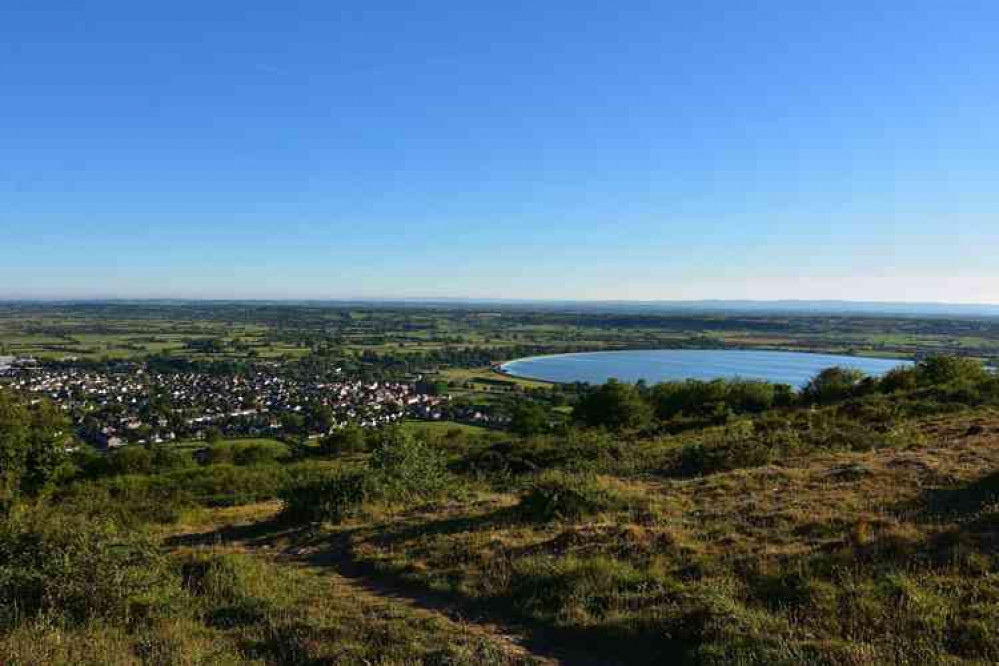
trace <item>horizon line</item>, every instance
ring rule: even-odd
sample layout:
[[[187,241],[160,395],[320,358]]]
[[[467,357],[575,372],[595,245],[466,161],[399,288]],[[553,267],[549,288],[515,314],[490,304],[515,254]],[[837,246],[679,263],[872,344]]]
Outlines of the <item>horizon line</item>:
[[[298,303],[306,302],[321,303],[409,302],[416,303],[452,302],[463,303],[582,304],[684,305],[729,304],[777,305],[781,304],[800,305],[847,305],[916,307],[921,306],[965,308],[999,308],[999,302],[970,302],[911,300],[810,299],[802,298],[749,299],[741,298],[659,299],[618,299],[497,297],[458,296],[293,296],[286,297],[242,296],[7,296],[0,295],[0,303],[82,303],[147,302],[236,303],[243,302]]]

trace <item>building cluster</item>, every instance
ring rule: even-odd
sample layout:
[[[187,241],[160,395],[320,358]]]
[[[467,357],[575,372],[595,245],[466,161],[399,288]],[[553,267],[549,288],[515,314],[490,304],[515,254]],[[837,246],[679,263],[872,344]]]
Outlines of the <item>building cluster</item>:
[[[36,399],[51,399],[70,415],[81,438],[98,445],[111,447],[130,442],[156,442],[204,438],[213,428],[227,436],[286,435],[300,437],[320,437],[350,422],[372,428],[408,418],[439,420],[449,417],[449,398],[419,391],[417,384],[409,382],[362,382],[333,372],[330,376],[305,377],[282,373],[280,366],[263,366],[246,375],[219,375],[200,373],[155,373],[133,363],[111,371],[61,366],[50,367],[9,361],[4,382]]]

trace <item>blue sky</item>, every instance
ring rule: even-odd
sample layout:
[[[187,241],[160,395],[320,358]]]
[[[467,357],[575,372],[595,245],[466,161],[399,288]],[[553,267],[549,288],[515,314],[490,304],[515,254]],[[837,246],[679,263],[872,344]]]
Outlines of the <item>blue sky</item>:
[[[481,297],[594,299],[803,298],[999,303],[999,2],[882,1],[514,2],[39,2],[0,7],[0,297]]]

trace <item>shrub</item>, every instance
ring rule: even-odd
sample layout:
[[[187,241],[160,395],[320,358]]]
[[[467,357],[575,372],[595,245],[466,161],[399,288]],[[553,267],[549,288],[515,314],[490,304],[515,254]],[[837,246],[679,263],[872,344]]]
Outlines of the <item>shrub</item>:
[[[763,465],[794,451],[800,446],[800,438],[794,429],[779,421],[763,421],[755,423],[750,421],[738,421],[719,429],[709,431],[696,440],[685,443],[679,450],[677,464],[678,472],[683,475],[699,475]]]
[[[383,433],[372,455],[369,468],[361,470],[337,470],[333,472],[307,475],[285,487],[280,493],[284,506],[283,514],[286,518],[296,521],[325,521],[340,522],[362,511],[366,503],[372,500],[395,502],[430,496],[443,490],[447,480],[447,470],[443,455],[436,448],[397,429],[389,429]]]
[[[899,366],[890,370],[879,379],[879,387],[881,391],[885,393],[906,392],[913,390],[917,387],[918,377],[916,368]]]
[[[367,450],[367,438],[363,429],[354,424],[349,424],[343,428],[335,431],[320,441],[320,450],[326,454],[338,454],[359,453]]]
[[[545,410],[540,404],[530,401],[521,401],[514,407],[511,417],[510,428],[511,432],[523,436],[529,436],[541,433],[548,429],[548,416]]]
[[[424,496],[438,492],[445,487],[447,476],[446,463],[441,452],[433,446],[402,431],[397,431],[388,437],[384,437],[372,453],[370,466],[378,486],[394,499],[402,499],[412,496]]]
[[[715,417],[730,411],[736,413],[759,413],[767,410],[774,406],[779,393],[782,400],[786,402],[784,393],[789,387],[758,381],[717,379],[712,381],[689,380],[681,382],[662,382],[653,387],[651,397],[658,419],[672,419],[682,414],[691,417]]]
[[[107,521],[91,521],[76,515],[71,516],[39,513],[12,519],[0,526],[0,597],[7,601],[0,608],[0,620],[9,627],[24,619],[45,615],[69,624],[80,624],[94,619],[126,624],[146,618],[158,611],[166,611],[177,599],[177,582],[159,548],[139,531],[119,529]]]
[[[976,360],[952,356],[938,356],[929,357],[919,362],[916,369],[918,383],[923,386],[936,386],[958,382],[977,383],[987,380],[989,376],[982,364]]]
[[[856,394],[858,386],[864,376],[860,370],[838,367],[832,367],[823,370],[808,382],[802,391],[802,397],[805,402],[811,404],[829,404],[843,400]]]
[[[117,450],[109,455],[109,471],[113,474],[121,475],[130,474],[150,474],[153,469],[153,457],[151,452],[143,446],[128,446]]]
[[[580,474],[568,474],[561,472],[546,472],[535,480],[521,498],[517,508],[519,513],[524,519],[542,522],[557,520],[574,521],[603,512],[624,508],[626,504],[623,498],[604,487],[592,476]]]
[[[195,466],[196,464],[192,456],[187,451],[179,450],[173,447],[161,445],[158,445],[151,448],[151,459],[150,459],[152,470],[157,473],[162,473],[191,468]]]
[[[41,401],[33,405],[28,405],[16,395],[0,389],[0,516],[6,515],[22,495],[35,496],[48,488],[63,472],[62,468],[66,458],[64,445],[69,427],[64,414],[49,401]]]
[[[295,522],[313,522],[328,521],[338,523],[360,512],[367,500],[375,495],[379,490],[375,476],[369,471],[346,471],[340,470],[331,474],[310,478],[303,478],[289,484],[278,494],[283,503],[283,517]]]
[[[639,429],[649,425],[652,417],[652,408],[639,392],[634,385],[624,383],[611,379],[606,383],[584,395],[577,403],[573,411],[573,418],[587,426],[602,427],[612,430]]]
[[[250,441],[220,442],[212,445],[208,450],[206,460],[209,464],[232,464],[244,466],[273,463],[288,458],[290,454],[287,445],[267,440],[248,440]]]
[[[456,463],[456,469],[462,472],[494,476],[504,479],[508,477],[529,474],[548,469],[557,468],[572,471],[607,472],[642,464],[641,457],[643,450],[633,442],[624,441],[618,436],[598,430],[584,429],[571,429],[558,436],[548,435],[497,442],[487,448],[466,454]]]

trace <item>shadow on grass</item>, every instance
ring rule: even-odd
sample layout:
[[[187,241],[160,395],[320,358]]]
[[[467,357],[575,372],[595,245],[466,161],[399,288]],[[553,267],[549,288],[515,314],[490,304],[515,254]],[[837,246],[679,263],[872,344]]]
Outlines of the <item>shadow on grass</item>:
[[[254,524],[224,527],[211,532],[173,537],[165,541],[170,548],[235,544],[248,549],[263,549],[317,568],[330,568],[358,588],[378,597],[439,613],[455,621],[491,625],[512,636],[534,654],[556,660],[562,664],[587,666],[606,665],[684,663],[683,656],[691,645],[667,637],[661,627],[652,626],[612,625],[593,627],[563,627],[528,617],[518,609],[517,600],[511,596],[483,599],[471,597],[456,590],[436,590],[404,574],[384,570],[355,556],[353,546],[355,538],[363,533],[367,539],[386,545],[399,544],[421,536],[455,534],[508,524],[518,519],[513,507],[478,516],[451,518],[372,534],[369,528],[347,528],[331,533],[318,531],[315,527],[290,524],[279,516]]]
[[[314,566],[335,568],[337,572],[372,594],[412,604],[441,613],[456,621],[471,621],[502,626],[505,632],[523,637],[521,643],[533,653],[555,659],[564,664],[596,665],[680,663],[684,646],[651,630],[637,631],[629,627],[593,627],[583,628],[561,627],[526,617],[518,611],[514,599],[505,597],[486,599],[472,598],[456,590],[435,590],[403,574],[383,570],[371,563],[356,559],[352,552],[352,533],[343,531],[330,537],[325,547],[314,552],[306,560]],[[444,521],[450,524],[444,529],[454,529],[457,521]]]
[[[924,493],[911,508],[918,517],[931,520],[946,519],[960,521],[974,519],[980,512],[999,507],[999,473],[994,473],[982,477],[966,485],[954,488],[932,489]]]
[[[887,570],[913,566],[938,567],[944,566],[985,567],[999,549],[999,473],[992,473],[960,486],[927,489],[922,494],[895,507],[894,514],[903,525],[902,529],[888,529],[883,532],[858,520],[854,528],[843,539],[826,544],[811,562],[827,572],[834,565],[842,566],[862,564]]]

